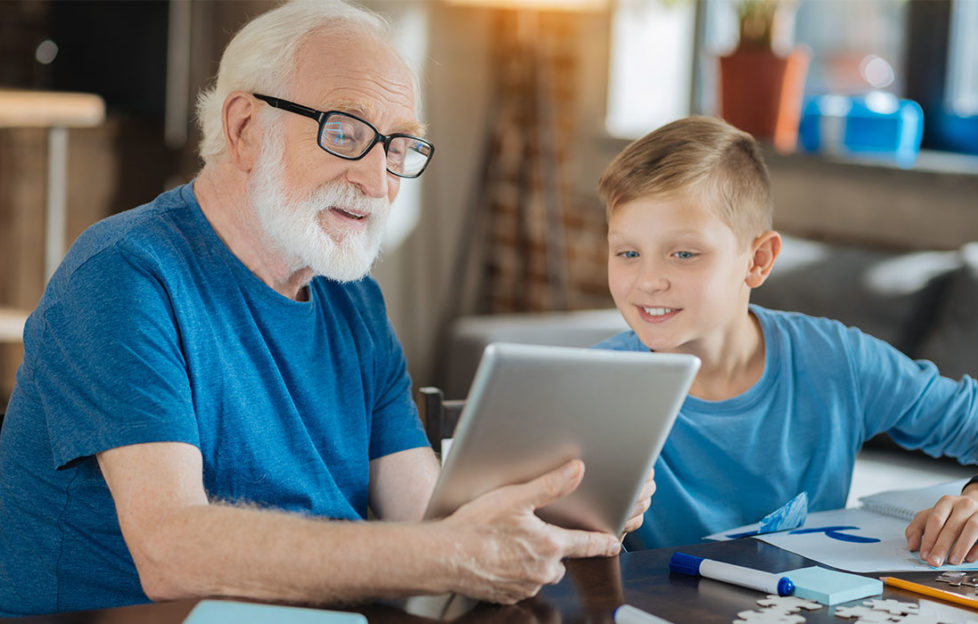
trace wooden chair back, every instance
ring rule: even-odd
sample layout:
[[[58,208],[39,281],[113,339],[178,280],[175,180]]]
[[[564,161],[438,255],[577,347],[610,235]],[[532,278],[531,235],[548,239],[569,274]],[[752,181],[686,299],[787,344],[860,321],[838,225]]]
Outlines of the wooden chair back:
[[[464,404],[464,400],[446,400],[441,389],[431,386],[419,388],[418,393],[418,402],[419,410],[429,442],[437,453],[441,453],[442,440],[452,437]]]

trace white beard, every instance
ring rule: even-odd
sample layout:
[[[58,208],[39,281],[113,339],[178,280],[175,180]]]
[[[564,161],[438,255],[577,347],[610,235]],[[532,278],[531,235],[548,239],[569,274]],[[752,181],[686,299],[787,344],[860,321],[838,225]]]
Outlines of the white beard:
[[[250,196],[261,226],[268,238],[285,258],[291,260],[291,270],[309,268],[315,274],[340,282],[356,281],[366,276],[378,256],[390,207],[388,198],[368,198],[352,184],[340,180],[327,183],[303,198],[293,198],[286,188],[282,160],[284,145],[280,131],[273,127],[266,132],[261,152],[249,185]],[[319,222],[319,216],[334,206],[366,215],[367,225],[362,231],[338,232],[340,240],[334,240]]]

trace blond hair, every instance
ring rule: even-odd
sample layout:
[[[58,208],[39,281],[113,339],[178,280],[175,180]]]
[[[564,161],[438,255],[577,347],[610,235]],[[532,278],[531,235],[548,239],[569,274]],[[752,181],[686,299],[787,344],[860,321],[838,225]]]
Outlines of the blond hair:
[[[374,36],[381,42],[389,37],[389,24],[379,15],[341,0],[292,0],[251,20],[234,36],[223,53],[215,84],[199,95],[197,102],[197,115],[202,137],[199,147],[199,155],[206,163],[223,154],[226,148],[222,124],[222,108],[225,100],[232,91],[258,92],[287,99],[291,95],[296,65],[296,55],[302,44],[311,33],[323,30],[341,32],[357,29]]]
[[[688,117],[667,124],[628,145],[608,166],[599,180],[599,190],[609,215],[620,205],[642,197],[692,195],[703,198],[734,232],[740,242],[745,243],[772,227],[773,209],[768,172],[759,146],[753,137],[716,118],[706,117]]]

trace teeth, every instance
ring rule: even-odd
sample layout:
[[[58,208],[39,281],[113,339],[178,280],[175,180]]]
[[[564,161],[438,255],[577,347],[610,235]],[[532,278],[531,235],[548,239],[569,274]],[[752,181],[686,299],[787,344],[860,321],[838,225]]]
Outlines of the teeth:
[[[662,316],[674,311],[670,308],[656,307],[643,307],[644,312],[651,316]]]
[[[348,217],[353,219],[360,220],[364,219],[366,215],[362,215],[349,212],[340,208],[333,208],[338,212],[339,212]]]

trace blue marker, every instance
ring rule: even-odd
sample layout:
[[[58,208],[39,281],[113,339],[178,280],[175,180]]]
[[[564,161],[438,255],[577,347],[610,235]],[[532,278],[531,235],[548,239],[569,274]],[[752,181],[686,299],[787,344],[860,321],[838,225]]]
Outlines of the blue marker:
[[[776,574],[727,563],[711,560],[675,551],[671,558],[669,566],[671,572],[695,576],[701,576],[781,596],[791,595],[794,591],[794,584],[789,578]]]

